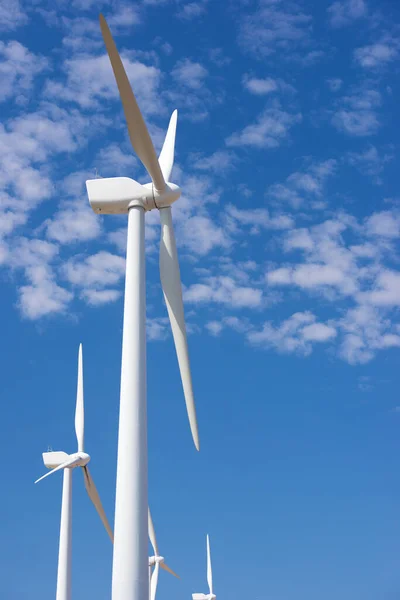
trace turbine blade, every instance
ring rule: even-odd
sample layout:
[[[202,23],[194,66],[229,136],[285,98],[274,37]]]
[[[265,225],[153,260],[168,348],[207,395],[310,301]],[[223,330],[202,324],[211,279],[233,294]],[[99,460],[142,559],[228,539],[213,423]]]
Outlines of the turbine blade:
[[[211,564],[210,544],[209,541],[209,537],[207,534],[207,580],[209,587],[209,593],[213,595],[212,569]]]
[[[155,600],[156,596],[156,592],[158,580],[159,568],[159,563],[156,563],[151,577],[150,586],[150,600]]]
[[[84,465],[83,470],[85,486],[88,494],[97,511],[104,526],[110,538],[113,544],[114,538],[113,533],[110,526],[101,502],[99,495],[89,471],[88,467]]]
[[[171,325],[181,377],[190,426],[195,446],[199,451],[199,438],[191,375],[187,342],[179,265],[172,220],[171,207],[160,209],[161,229],[160,256],[160,274],[162,287]]]
[[[170,181],[170,177],[174,162],[174,155],[175,143],[177,120],[177,110],[174,110],[171,116],[167,132],[161,152],[158,160],[160,165],[163,176],[166,182]]]
[[[207,596],[205,594],[199,593],[193,593],[192,596],[193,600],[207,600]]]
[[[155,556],[159,556],[158,549],[155,532],[154,526],[151,515],[150,509],[148,507],[148,527],[150,540],[152,545]]]
[[[79,347],[78,360],[78,368],[77,391],[76,403],[75,422],[75,430],[77,439],[78,447],[78,452],[84,452],[84,404],[83,381],[83,373],[82,350],[82,343]]]
[[[81,459],[76,457],[73,457],[53,469],[35,481],[35,484],[56,472],[65,468],[71,467],[75,464],[79,463]]]
[[[133,147],[137,155],[147,170],[158,192],[163,192],[165,188],[165,183],[152,141],[129,82],[128,78],[111,33],[103,15],[100,15],[100,27],[119,91],[127,123],[129,136]]]
[[[179,575],[178,575],[169,567],[165,563],[161,563],[160,565],[162,569],[168,572],[174,576],[174,577],[179,578],[180,578]]]

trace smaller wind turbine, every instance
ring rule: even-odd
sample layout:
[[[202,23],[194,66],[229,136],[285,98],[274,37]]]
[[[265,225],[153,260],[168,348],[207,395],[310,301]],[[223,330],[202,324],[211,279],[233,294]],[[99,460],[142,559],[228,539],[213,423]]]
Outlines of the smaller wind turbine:
[[[149,508],[148,513],[148,523],[149,535],[152,546],[154,552],[154,556],[149,557],[149,578],[150,600],[155,600],[157,587],[159,570],[160,566],[163,569],[167,571],[177,578],[180,578],[175,572],[166,565],[165,561],[163,556],[159,555],[153,522]],[[153,575],[151,572],[153,565],[154,566]]]
[[[90,462],[90,456],[84,452],[84,407],[82,353],[82,345],[79,345],[77,394],[75,418],[75,429],[78,446],[78,452],[69,455],[64,452],[46,452],[42,455],[45,466],[52,470],[34,482],[37,483],[57,471],[62,470],[64,474],[63,483],[58,564],[57,587],[56,600],[71,600],[71,569],[72,515],[72,469],[78,466],[82,468],[86,490],[97,511],[108,534],[113,542],[113,534],[104,511],[100,498],[86,463]]]
[[[193,600],[216,600],[216,596],[213,592],[212,572],[211,561],[210,548],[209,537],[207,534],[207,578],[209,589],[209,594],[197,593],[192,594]]]

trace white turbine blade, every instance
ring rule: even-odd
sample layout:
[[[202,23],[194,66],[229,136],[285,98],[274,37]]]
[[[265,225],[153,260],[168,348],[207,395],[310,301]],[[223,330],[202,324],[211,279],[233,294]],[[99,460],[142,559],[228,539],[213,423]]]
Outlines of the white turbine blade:
[[[150,585],[150,600],[155,600],[156,596],[156,592],[158,580],[159,568],[159,564],[160,563],[156,562],[151,578]]]
[[[178,361],[190,426],[195,446],[199,451],[199,441],[198,430],[191,375],[187,342],[179,265],[172,221],[171,207],[160,209],[161,229],[160,258],[160,274],[162,287],[171,325]]]
[[[56,472],[65,468],[71,467],[75,464],[79,463],[81,459],[78,457],[73,457],[53,469],[35,481],[35,484],[39,482],[45,478],[51,475]]]
[[[149,507],[148,509],[148,524],[149,536],[153,549],[155,556],[159,556],[158,549],[155,532],[154,526]]]
[[[192,596],[193,600],[207,600],[207,596],[205,594],[199,593],[193,593]]]
[[[177,120],[177,110],[174,110],[171,116],[167,132],[161,152],[158,160],[161,168],[162,173],[166,182],[170,181],[170,177],[174,162],[174,155],[175,143]]]
[[[165,563],[161,563],[160,565],[162,569],[168,572],[177,578],[180,578],[179,575],[178,575],[164,562]]]
[[[209,586],[209,590],[210,594],[213,594],[212,570],[211,563],[210,545],[209,541],[209,537],[207,534],[207,581]]]
[[[84,404],[83,381],[83,374],[82,351],[82,343],[79,347],[78,360],[78,368],[77,391],[76,405],[75,420],[75,430],[77,439],[78,447],[78,452],[84,452]]]
[[[88,467],[84,465],[83,470],[85,486],[88,494],[97,511],[104,526],[110,538],[113,544],[114,538],[113,533],[110,526],[101,502],[99,495],[89,471]]]
[[[137,155],[147,170],[152,180],[157,191],[162,192],[165,188],[165,183],[152,141],[136,100],[114,41],[108,26],[103,16],[104,15],[100,15],[100,23],[101,31],[119,91],[127,123],[130,140],[133,147]]]

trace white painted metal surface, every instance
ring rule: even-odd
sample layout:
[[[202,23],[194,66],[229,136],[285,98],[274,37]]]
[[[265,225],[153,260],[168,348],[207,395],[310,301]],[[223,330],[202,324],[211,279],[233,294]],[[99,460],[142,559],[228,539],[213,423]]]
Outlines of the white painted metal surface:
[[[63,469],[63,485],[58,566],[56,600],[71,600],[71,579],[72,527],[72,473],[74,468],[81,467],[83,471],[85,487],[90,498],[95,507],[110,538],[113,542],[113,534],[104,511],[100,498],[86,463],[90,462],[90,456],[84,452],[84,409],[82,345],[79,346],[78,363],[77,392],[75,418],[75,430],[78,448],[78,452],[69,455],[61,451],[43,453],[43,460],[46,467],[52,469],[34,482],[37,483],[58,471]]]
[[[150,590],[150,600],[155,600],[158,581],[159,569],[160,567],[174,576],[178,578],[180,577],[165,563],[164,557],[159,554],[158,546],[156,538],[155,530],[153,522],[151,515],[150,510],[148,510],[148,530],[150,539],[154,552],[154,556],[149,557],[149,566],[150,574],[149,572]],[[151,575],[151,567],[154,567],[153,573]]]
[[[56,600],[71,600],[71,571],[72,549],[72,471],[68,468],[63,471],[63,481],[62,502],[60,526],[59,551],[58,562],[57,583]]]
[[[206,539],[207,547],[207,580],[209,588],[209,594],[197,593],[192,593],[192,600],[216,600],[216,596],[213,592],[212,568],[211,561],[211,557],[209,537],[208,534]]]
[[[148,509],[147,486],[147,418],[146,395],[146,345],[145,322],[146,315],[145,272],[144,209],[138,206],[131,208],[128,214],[128,230],[122,352],[120,403],[117,471],[112,582],[112,598],[122,600],[148,600],[148,534],[147,513]]]
[[[160,210],[162,229],[160,248],[160,274],[175,344],[192,435],[196,448],[200,449],[187,345],[179,267],[170,206],[180,197],[180,188],[169,181],[174,159],[174,152],[177,112],[172,115],[159,160],[156,155],[153,144],[137,103],[107,23],[101,14],[100,27],[119,91],[126,119],[131,144],[153,181],[143,185],[128,178],[98,179],[86,182],[90,204],[95,212],[106,214],[128,212],[128,231],[121,378],[115,521],[115,536],[112,581],[112,600],[149,600],[147,502],[147,441],[145,303],[145,265],[144,222],[145,212],[156,208]],[[156,559],[155,566],[158,578],[158,567],[164,563]]]

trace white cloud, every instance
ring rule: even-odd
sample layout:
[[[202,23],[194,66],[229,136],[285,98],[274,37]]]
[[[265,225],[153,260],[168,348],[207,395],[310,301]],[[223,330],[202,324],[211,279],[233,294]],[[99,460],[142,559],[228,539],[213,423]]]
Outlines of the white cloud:
[[[365,225],[367,234],[374,236],[380,236],[384,238],[399,238],[400,234],[400,213],[397,211],[382,211],[374,213],[366,219]]]
[[[110,28],[113,32],[120,31],[140,23],[141,21],[140,15],[137,7],[129,4],[120,4],[117,11],[115,11],[112,15],[107,17],[107,22]]]
[[[380,154],[375,146],[370,143],[366,148],[366,149],[360,152],[349,152],[347,158],[350,164],[354,166],[363,174],[372,177],[374,182],[378,184],[382,184],[382,180],[380,176],[386,163],[393,159],[393,155],[386,153]]]
[[[88,205],[87,199],[79,198],[77,201],[66,203],[63,208],[56,212],[53,218],[49,219],[46,223],[47,236],[51,239],[56,240],[62,244],[75,243],[82,241],[91,240],[99,236],[101,232],[100,220]]]
[[[289,268],[281,268],[267,272],[267,282],[271,285],[286,285],[290,284],[299,286],[301,288],[313,288],[323,286],[332,286],[341,288],[343,290],[347,289],[348,285],[345,279],[345,274],[340,268],[329,265],[311,264],[302,264]]]
[[[288,52],[300,44],[308,43],[310,37],[312,17],[302,12],[300,6],[295,2],[287,3],[282,0],[275,0],[271,2],[260,2],[256,11],[241,18],[239,40],[242,47],[257,57],[262,58],[278,52]]]
[[[251,77],[244,76],[243,80],[243,84],[245,88],[250,92],[256,95],[264,95],[269,94],[278,90],[278,84],[276,80],[271,78],[266,78],[262,79]]]
[[[18,305],[23,316],[32,320],[56,313],[64,312],[74,296],[70,291],[59,286],[56,282],[56,278],[51,262],[57,258],[58,252],[57,246],[49,242],[33,239],[21,238],[16,240],[9,256],[10,266],[15,269],[22,269],[30,284],[18,286],[19,298]]]
[[[103,290],[93,289],[88,289],[82,291],[82,296],[85,300],[90,306],[101,306],[108,303],[115,302],[121,295],[121,291],[117,290],[107,289]]]
[[[169,335],[170,329],[169,321],[168,317],[161,317],[151,318],[147,317],[146,324],[146,331],[147,337],[150,341],[163,340]]]
[[[290,216],[282,214],[271,216],[268,210],[263,208],[249,209],[239,209],[232,204],[228,204],[225,209],[225,217],[229,230],[237,232],[242,230],[244,226],[251,226],[250,234],[260,234],[261,229],[270,229],[281,230],[288,229],[293,226],[294,222]]]
[[[341,27],[349,25],[358,19],[366,16],[367,12],[367,7],[364,0],[339,0],[332,3],[328,8],[328,12],[330,23],[333,27]]]
[[[213,249],[217,247],[228,247],[230,242],[228,237],[222,228],[215,225],[211,218],[199,215],[196,215],[186,220],[183,227],[180,227],[179,234],[179,239],[182,244],[192,252],[199,255],[204,255],[208,253]]]
[[[273,348],[282,353],[296,353],[304,355],[309,355],[312,351],[312,347],[314,343],[324,343],[334,338],[337,334],[336,329],[332,326],[317,321],[317,317],[309,311],[295,313],[290,317],[279,325],[275,326],[270,322],[265,322],[260,331],[255,330],[248,333],[247,338],[252,345],[261,346],[267,348]]]
[[[207,278],[204,283],[193,284],[187,288],[184,294],[185,302],[194,304],[211,303],[224,304],[233,308],[256,308],[260,306],[262,302],[262,290],[246,286],[237,285],[231,277],[222,276]]]
[[[10,98],[15,102],[19,104],[23,103],[28,99],[26,98],[32,87],[34,78],[47,67],[48,61],[44,57],[38,56],[32,53],[25,47],[17,41],[0,42],[0,75],[2,83],[0,90],[0,103]]]
[[[292,93],[292,94],[296,92],[295,88],[291,85],[286,83],[281,79],[274,79],[269,77],[265,78],[258,78],[250,76],[247,74],[245,74],[242,79],[242,83],[245,89],[251,93],[255,95],[262,96],[270,94],[274,92]]]
[[[262,149],[267,148],[275,148],[282,144],[289,134],[290,128],[301,121],[301,113],[293,114],[276,108],[269,108],[260,114],[255,124],[248,125],[241,131],[233,134],[227,138],[226,142],[228,146],[248,146]]]
[[[177,13],[178,18],[185,20],[192,20],[201,16],[205,13],[207,8],[208,0],[200,0],[198,1],[186,2],[182,5],[180,7]]]
[[[98,171],[99,176],[104,177],[130,176],[135,177],[135,172],[137,172],[139,163],[133,152],[131,147],[127,146],[122,149],[120,144],[112,143],[101,148],[94,162],[95,167]]]
[[[218,336],[222,331],[223,329],[223,325],[221,322],[215,321],[211,321],[205,324],[205,326],[209,333],[214,336]]]
[[[107,53],[100,56],[79,56],[65,61],[64,68],[66,75],[66,80],[65,84],[55,81],[48,81],[46,89],[46,93],[49,98],[57,98],[77,104],[83,109],[93,110],[98,107],[100,101],[115,100],[119,98],[118,89]],[[139,103],[144,114],[152,114],[160,111],[160,97],[158,89],[161,74],[158,68],[146,65],[138,61],[130,59],[123,51],[122,58],[126,72]]]
[[[84,259],[78,258],[72,258],[65,264],[63,269],[65,277],[73,284],[82,287],[94,287],[103,288],[109,285],[115,285],[119,283],[125,272],[125,259],[121,257],[105,251],[101,251]]]
[[[354,60],[362,67],[368,69],[375,69],[384,66],[398,57],[399,53],[399,41],[390,37],[386,37],[380,42],[372,44],[359,48],[354,51]]]
[[[24,25],[28,20],[27,14],[22,8],[20,0],[0,0],[0,30],[8,31],[16,29],[20,26]]]
[[[190,157],[190,161],[194,169],[204,171],[215,173],[219,175],[229,171],[234,167],[236,160],[236,155],[232,152],[223,150],[221,151],[217,151],[208,156],[198,155],[193,155]]]
[[[350,135],[362,137],[376,133],[380,125],[376,110],[381,105],[381,96],[378,91],[371,89],[355,91],[351,96],[345,96],[342,100],[342,107],[335,112],[332,119],[332,123],[338,130]]]
[[[343,340],[340,347],[340,356],[345,360],[351,364],[362,364],[370,361],[375,355],[378,350],[394,347],[400,347],[400,336],[393,331],[393,326],[389,320],[384,318],[380,312],[375,308],[365,305],[361,305],[353,309],[348,310],[344,317],[340,322],[340,326],[344,334]]]
[[[202,86],[204,81],[208,74],[207,70],[198,62],[194,62],[187,58],[177,62],[172,71],[172,76],[178,83],[187,87],[193,90],[198,90]]]
[[[372,291],[361,294],[360,297],[364,302],[367,302],[375,306],[381,306],[385,307],[396,306],[400,306],[400,272],[386,269],[379,274],[376,280],[375,287]]]
[[[36,273],[34,284],[21,286],[19,289],[20,296],[18,305],[24,317],[34,320],[53,314],[62,313],[66,311],[68,305],[72,299],[73,295],[71,292],[57,285],[53,280],[44,269],[43,272]]]
[[[285,184],[274,184],[268,188],[267,195],[281,202],[285,202],[297,209],[307,200],[313,208],[319,207],[315,203],[315,198],[320,198],[322,195],[326,179],[334,174],[337,166],[337,161],[333,159],[329,159],[321,162],[312,164],[304,171],[296,171],[287,177]]]

